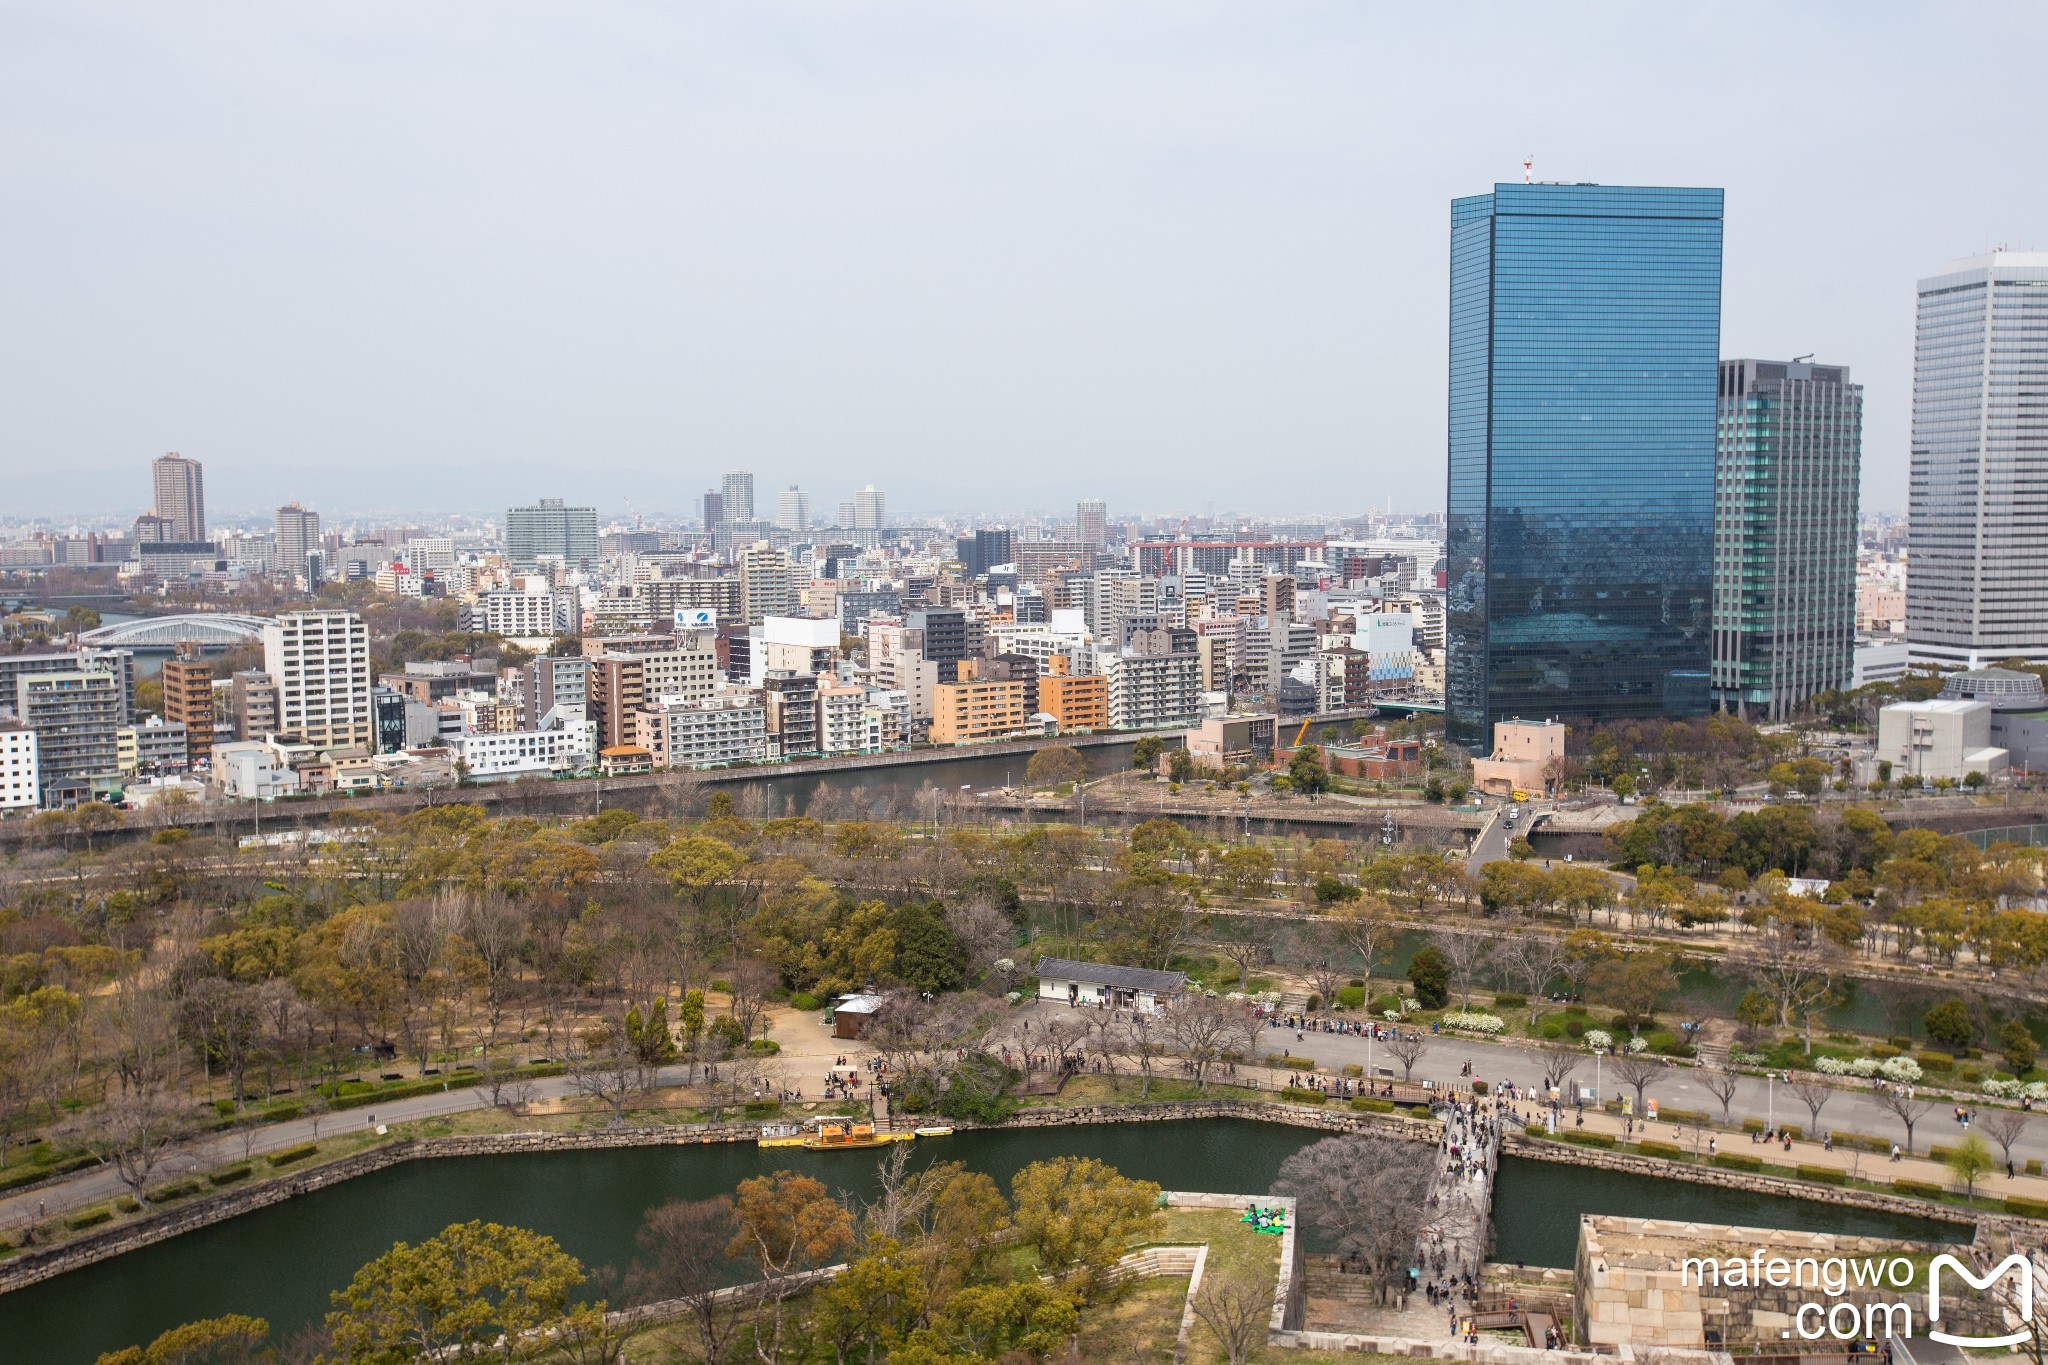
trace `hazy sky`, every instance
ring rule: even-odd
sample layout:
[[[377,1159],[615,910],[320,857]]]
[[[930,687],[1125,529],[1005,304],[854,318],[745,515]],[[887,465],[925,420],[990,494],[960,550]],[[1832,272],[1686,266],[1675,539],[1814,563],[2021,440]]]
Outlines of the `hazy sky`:
[[[207,462],[209,503],[226,511],[301,496],[331,512],[590,495],[604,514],[683,508],[726,467],[752,468],[763,492],[799,481],[827,506],[872,479],[903,509],[1056,507],[1093,494],[1120,510],[1437,508],[1442,504],[1448,200],[1515,177],[1531,152],[1540,178],[1727,188],[1723,353],[1845,362],[1866,387],[1865,506],[1903,509],[1914,280],[1993,242],[2048,247],[2041,69],[2048,5],[1376,5],[1357,3],[514,4],[132,4],[0,3],[0,513],[143,510],[148,458],[170,448]]]

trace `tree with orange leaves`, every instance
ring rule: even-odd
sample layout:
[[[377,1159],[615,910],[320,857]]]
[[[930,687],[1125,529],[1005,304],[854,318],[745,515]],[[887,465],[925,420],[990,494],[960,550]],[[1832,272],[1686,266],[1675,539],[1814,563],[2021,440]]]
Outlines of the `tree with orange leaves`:
[[[778,1365],[783,1344],[784,1301],[802,1286],[796,1277],[805,1271],[821,1267],[852,1245],[854,1228],[849,1212],[819,1180],[785,1170],[741,1182],[734,1195],[734,1216],[739,1225],[726,1254],[753,1260],[767,1290],[757,1306],[755,1341],[758,1356],[767,1365]]]

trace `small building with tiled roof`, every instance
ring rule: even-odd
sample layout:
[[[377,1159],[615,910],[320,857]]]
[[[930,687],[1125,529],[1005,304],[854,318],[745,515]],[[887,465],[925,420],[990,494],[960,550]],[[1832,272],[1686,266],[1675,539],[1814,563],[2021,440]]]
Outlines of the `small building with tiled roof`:
[[[1184,972],[1155,970],[1047,957],[1040,959],[1034,972],[1039,982],[1039,999],[1105,1008],[1131,1008],[1148,1014],[1178,999],[1186,990],[1187,978]]]

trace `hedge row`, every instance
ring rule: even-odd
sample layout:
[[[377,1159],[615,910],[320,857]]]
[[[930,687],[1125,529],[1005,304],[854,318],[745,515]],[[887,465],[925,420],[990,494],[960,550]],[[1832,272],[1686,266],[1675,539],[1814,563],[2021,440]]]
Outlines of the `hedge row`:
[[[1898,1194],[1929,1200],[1940,1200],[1945,1192],[1941,1186],[1927,1182],[1905,1179],[1896,1179],[1891,1182],[1891,1188]]]
[[[111,1220],[114,1215],[112,1208],[102,1205],[84,1211],[66,1219],[66,1226],[73,1231],[83,1230]]]
[[[1270,1067],[1303,1071],[1313,1071],[1316,1064],[1312,1058],[1287,1056],[1280,1054],[1268,1053],[1265,1059],[1266,1064]]]
[[[301,1145],[280,1150],[269,1155],[266,1160],[274,1168],[280,1168],[311,1156],[318,1151],[318,1143],[307,1143]]]
[[[1377,1098],[1360,1097],[1350,1100],[1349,1107],[1356,1112],[1391,1113],[1396,1107],[1393,1101]]]
[[[1760,1157],[1741,1153],[1719,1153],[1712,1157],[1712,1164],[1728,1169],[1752,1173],[1761,1172],[1764,1163]]]
[[[1844,1185],[1847,1181],[1847,1172],[1840,1169],[1823,1166],[1801,1164],[1794,1168],[1798,1179],[1833,1185]]]
[[[207,1175],[208,1182],[217,1187],[223,1187],[250,1178],[253,1169],[247,1164],[241,1164]]]
[[[1613,1149],[1616,1145],[1616,1139],[1611,1134],[1593,1133],[1574,1130],[1560,1132],[1554,1135],[1559,1140],[1583,1146],[1605,1149]]]
[[[1637,1145],[1637,1150],[1641,1155],[1667,1159],[1678,1159],[1683,1155],[1682,1150],[1677,1144],[1648,1140],[1642,1140]]]
[[[2006,1211],[2018,1216],[2048,1219],[2048,1202],[2008,1196],[2004,1201]]]
[[[448,1077],[428,1078],[380,1086],[376,1088],[357,1092],[329,1094],[333,1087],[325,1086],[321,1088],[333,1109],[350,1109],[450,1090],[474,1087],[484,1082],[485,1076],[480,1072],[463,1072]],[[562,1075],[566,1069],[561,1063],[547,1063],[504,1072],[506,1080],[520,1080]]]
[[[1325,1104],[1327,1097],[1325,1092],[1289,1086],[1280,1091],[1283,1102],[1313,1105]]]

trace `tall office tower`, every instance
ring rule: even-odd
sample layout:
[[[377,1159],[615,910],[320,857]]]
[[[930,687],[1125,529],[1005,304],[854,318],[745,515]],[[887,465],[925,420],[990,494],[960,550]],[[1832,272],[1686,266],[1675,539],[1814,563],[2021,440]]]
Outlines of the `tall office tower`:
[[[507,558],[515,570],[533,570],[542,556],[560,557],[569,568],[589,568],[600,559],[595,508],[565,506],[561,498],[541,498],[537,505],[510,508],[507,513],[505,539]]]
[[[1714,565],[1713,697],[1717,708],[1749,718],[1781,721],[1814,693],[1849,687],[1854,670],[1862,389],[1849,381],[1848,368],[1793,361],[1728,360],[1720,364]]]
[[[1447,733],[1457,744],[1486,747],[1495,722],[1519,716],[1590,721],[1704,714],[1709,705],[1716,414],[1723,195],[1719,190],[1498,183],[1492,193],[1452,201],[1449,390]]]
[[[214,710],[212,669],[209,663],[196,654],[166,660],[160,671],[163,716],[166,721],[184,724],[186,736],[186,757],[188,769],[210,759],[214,738]]]
[[[783,530],[796,533],[808,532],[810,521],[810,495],[796,486],[792,486],[779,495],[778,527]]]
[[[1014,561],[1012,542],[1012,533],[1008,528],[982,528],[975,532],[976,554],[981,566],[978,572],[986,572],[998,566],[1011,565]]]
[[[119,680],[112,674],[91,670],[63,670],[19,676],[11,703],[17,719],[36,733],[42,798],[45,807],[70,806],[93,797],[92,777],[111,777],[119,771],[117,731],[123,723]]]
[[[835,512],[834,525],[843,530],[849,530],[853,528],[856,517],[855,504],[851,501],[843,501],[836,504]]]
[[[2048,270],[2048,253],[2000,251],[1951,263],[1941,275],[1919,281],[1911,446],[1906,623],[1912,660],[1973,668],[2015,657],[2048,663],[2048,418]]]
[[[187,459],[175,452],[170,452],[153,461],[154,514],[168,522],[168,541],[199,544],[207,539],[203,487],[203,468],[200,462]]]
[[[724,522],[724,506],[722,493],[715,491],[707,491],[702,497],[702,517],[704,528],[707,532],[715,532]]]
[[[275,517],[276,562],[279,574],[291,578],[303,578],[308,588],[318,587],[317,577],[308,564],[308,555],[321,549],[319,515],[294,502],[278,508]]]
[[[790,565],[787,555],[767,541],[759,541],[739,552],[738,559],[742,607],[747,625],[758,625],[768,616],[792,615],[796,596],[792,586]]]
[[[1076,538],[1084,548],[1093,551],[1101,551],[1106,546],[1106,504],[1101,500],[1087,499],[1077,502],[1076,525]]]
[[[368,628],[361,618],[349,611],[308,611],[281,614],[264,628],[265,670],[278,686],[278,730],[323,749],[360,748],[373,753],[375,740]]]
[[[724,520],[727,524],[750,523],[755,519],[754,504],[754,475],[745,470],[732,470],[723,475],[722,488],[722,504]]]
[[[854,498],[854,515],[853,530],[878,531],[886,526],[885,494],[871,484],[856,492]]]

